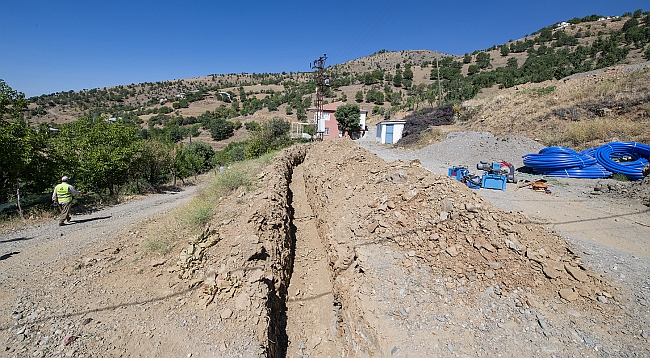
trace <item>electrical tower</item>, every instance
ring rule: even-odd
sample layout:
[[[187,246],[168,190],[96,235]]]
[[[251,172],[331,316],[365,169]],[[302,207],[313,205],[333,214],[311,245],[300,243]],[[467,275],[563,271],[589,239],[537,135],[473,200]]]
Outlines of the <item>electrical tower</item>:
[[[310,69],[317,69],[316,80],[317,90],[316,97],[315,136],[314,140],[322,140],[324,132],[320,130],[320,123],[323,112],[324,87],[329,84],[324,74],[324,64],[327,57],[325,53],[324,55],[315,60],[310,65]]]

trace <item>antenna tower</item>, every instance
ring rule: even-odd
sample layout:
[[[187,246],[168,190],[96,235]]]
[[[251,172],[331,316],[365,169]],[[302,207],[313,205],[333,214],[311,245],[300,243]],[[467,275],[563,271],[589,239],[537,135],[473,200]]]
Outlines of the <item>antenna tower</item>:
[[[317,69],[316,80],[317,89],[316,98],[316,118],[315,122],[316,130],[315,140],[323,140],[323,131],[320,130],[320,121],[323,113],[323,109],[324,87],[327,85],[326,80],[324,73],[324,64],[327,57],[325,53],[324,55],[315,60],[310,65],[310,69]]]

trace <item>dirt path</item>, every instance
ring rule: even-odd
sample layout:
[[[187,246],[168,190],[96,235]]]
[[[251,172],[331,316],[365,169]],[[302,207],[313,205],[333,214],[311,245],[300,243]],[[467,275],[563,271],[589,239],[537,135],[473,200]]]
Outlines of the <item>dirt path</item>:
[[[86,248],[113,239],[119,232],[132,224],[158,213],[164,213],[188,201],[195,192],[196,187],[187,187],[185,190],[152,195],[142,199],[103,209],[87,214],[78,214],[73,216],[70,224],[60,227],[56,221],[25,228],[7,233],[0,236],[0,248],[2,255],[0,262],[0,282],[5,283],[26,268],[39,269],[46,267],[56,261],[68,258]]]
[[[320,357],[335,356],[341,353],[341,348],[335,343],[336,325],[336,318],[332,286],[326,251],[317,231],[316,220],[308,203],[308,199],[305,191],[304,168],[301,164],[294,171],[290,188],[293,196],[294,222],[296,227],[295,242],[296,240],[294,267],[288,292],[287,307],[287,333],[289,341],[287,356],[304,356],[308,351],[313,356]]]
[[[136,315],[129,314],[131,320],[126,320],[119,311],[131,309],[147,314],[150,307],[156,307],[162,300],[178,297],[176,293],[158,286],[155,295],[142,289],[148,287],[134,277],[131,270],[123,275],[111,275],[123,261],[120,257],[133,242],[134,234],[128,231],[132,226],[144,220],[155,220],[156,216],[167,212],[187,202],[196,191],[197,187],[188,187],[181,191],[152,195],[142,199],[107,208],[92,213],[74,215],[70,225],[59,227],[55,221],[6,233],[0,236],[0,336],[3,343],[2,350],[6,356],[39,356],[61,355],[76,356],[78,347],[66,347],[60,342],[68,335],[81,338],[82,326],[91,331],[86,337],[97,337],[97,331],[108,335],[107,341],[96,339],[107,355],[115,355],[114,349],[127,337],[120,334],[112,335],[110,331],[118,332],[117,327],[129,321],[138,325],[141,332],[151,333],[152,326],[147,327],[147,319],[138,320]],[[129,265],[139,264],[137,252],[131,248]],[[126,242],[117,242],[120,237],[127,238]],[[150,349],[157,342],[151,342]],[[144,343],[136,340],[137,345]]]

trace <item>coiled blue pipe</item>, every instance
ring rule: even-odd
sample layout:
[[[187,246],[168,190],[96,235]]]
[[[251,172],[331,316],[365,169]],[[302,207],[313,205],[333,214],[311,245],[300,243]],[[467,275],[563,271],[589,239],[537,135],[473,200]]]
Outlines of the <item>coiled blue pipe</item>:
[[[607,178],[613,174],[597,163],[596,157],[585,154],[576,152],[570,148],[560,147],[548,147],[540,150],[539,154],[528,154],[523,156],[523,161],[525,165],[531,168],[537,173],[552,177],[577,178]]]
[[[537,173],[555,177],[580,178],[606,178],[616,172],[625,175],[631,180],[643,179],[643,168],[648,165],[650,156],[650,145],[634,142],[612,142],[595,148],[590,148],[578,153],[569,148],[561,147],[548,147],[540,150],[539,154],[528,154],[524,156],[524,165],[530,167]],[[628,156],[630,161],[614,161]]]
[[[631,180],[638,180],[643,178],[643,169],[648,163],[648,158],[650,158],[650,146],[645,144],[634,142],[612,142],[594,149],[595,156],[599,163],[609,171],[626,175]],[[613,161],[614,158],[622,158],[627,156],[632,157],[632,161],[622,162]]]

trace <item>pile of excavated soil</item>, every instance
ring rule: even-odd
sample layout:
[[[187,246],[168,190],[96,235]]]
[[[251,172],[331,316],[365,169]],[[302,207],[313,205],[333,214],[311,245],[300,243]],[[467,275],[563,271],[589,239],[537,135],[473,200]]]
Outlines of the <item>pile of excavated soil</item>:
[[[449,352],[472,355],[521,351],[523,355],[538,355],[543,352],[567,355],[581,351],[584,337],[610,352],[626,348],[619,345],[616,333],[601,331],[600,324],[616,324],[616,316],[621,314],[613,290],[601,276],[589,270],[562,238],[531,222],[524,214],[502,212],[458,182],[447,177],[431,174],[416,161],[387,163],[349,141],[339,140],[312,148],[305,158],[307,190],[322,239],[327,247],[333,278],[334,295],[341,307],[342,336],[352,353],[366,355],[438,355]]]

